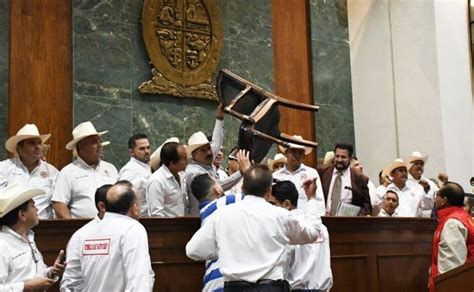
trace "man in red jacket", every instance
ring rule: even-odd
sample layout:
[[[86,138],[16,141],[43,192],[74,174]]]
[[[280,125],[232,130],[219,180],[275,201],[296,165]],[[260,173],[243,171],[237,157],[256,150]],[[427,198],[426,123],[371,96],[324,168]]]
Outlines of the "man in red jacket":
[[[464,197],[465,195],[463,188],[458,184],[453,182],[446,182],[443,186],[435,195],[435,203],[439,218],[439,223],[434,235],[433,244],[433,251],[430,275],[430,291],[435,291],[434,286],[434,278],[439,275],[464,264],[474,261],[474,225],[470,216],[463,208]]]

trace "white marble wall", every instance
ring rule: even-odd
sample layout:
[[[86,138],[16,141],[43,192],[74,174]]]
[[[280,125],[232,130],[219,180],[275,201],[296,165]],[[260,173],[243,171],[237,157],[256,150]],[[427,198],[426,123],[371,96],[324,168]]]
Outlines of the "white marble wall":
[[[439,171],[447,172],[452,180],[459,182],[469,190],[469,178],[474,174],[473,104],[471,84],[470,58],[468,33],[467,0],[348,0],[349,36],[350,42],[355,134],[358,157],[364,162],[367,173],[375,182],[379,170],[396,157],[404,157],[412,151],[417,150],[430,156],[425,170],[428,177],[435,177]]]

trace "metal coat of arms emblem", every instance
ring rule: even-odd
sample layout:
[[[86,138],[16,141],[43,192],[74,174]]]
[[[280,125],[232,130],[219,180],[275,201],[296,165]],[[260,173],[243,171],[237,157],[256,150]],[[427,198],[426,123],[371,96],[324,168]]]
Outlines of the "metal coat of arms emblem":
[[[213,0],[145,0],[142,13],[142,21],[144,41],[149,56],[154,67],[152,71],[153,76],[152,80],[143,83],[138,87],[141,93],[157,93],[178,96],[187,96],[211,99],[216,99],[217,95],[212,80],[213,75],[219,64],[223,41],[222,25],[219,11],[217,6]]]

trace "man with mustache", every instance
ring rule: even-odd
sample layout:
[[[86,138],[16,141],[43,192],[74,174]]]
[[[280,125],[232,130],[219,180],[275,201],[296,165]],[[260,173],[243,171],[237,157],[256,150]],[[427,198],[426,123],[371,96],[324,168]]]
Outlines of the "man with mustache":
[[[221,149],[223,143],[224,131],[223,122],[224,116],[224,112],[220,104],[216,112],[216,121],[212,137],[212,141],[209,141],[204,133],[200,131],[193,134],[188,141],[187,153],[191,158],[185,172],[185,179],[188,195],[188,209],[187,213],[192,216],[199,216],[199,205],[198,201],[192,193],[191,184],[195,177],[200,174],[208,173],[217,180],[224,190],[225,191],[230,189],[239,182],[242,177],[242,174],[250,165],[247,159],[245,163],[241,163],[239,171],[224,179],[220,179],[212,164],[217,154]]]
[[[318,169],[321,180],[322,187],[326,201],[326,214],[333,216],[337,215],[338,206],[342,203],[351,204],[360,207],[359,216],[363,216],[370,215],[372,211],[372,207],[368,187],[368,178],[350,166],[353,154],[353,146],[349,144],[339,143],[335,145],[334,154],[335,152],[333,165]]]
[[[384,172],[389,175],[389,178],[392,183],[387,186],[387,190],[392,190],[396,191],[399,197],[399,206],[397,210],[399,217],[422,217],[422,211],[431,211],[434,205],[434,199],[432,195],[425,191],[420,184],[407,184],[408,178],[407,164],[401,159],[397,159],[385,167]]]
[[[119,173],[119,180],[126,180],[130,181],[139,193],[141,205],[141,217],[148,217],[148,205],[146,199],[146,188],[148,179],[151,174],[151,170],[148,164],[151,156],[151,146],[148,137],[144,134],[139,133],[130,137],[128,143],[130,159],[122,168]]]
[[[117,180],[118,174],[115,166],[110,163],[101,160],[102,146],[101,136],[109,131],[98,132],[90,121],[82,123],[75,127],[72,133],[74,139],[65,145],[67,150],[77,150],[78,158],[63,168],[59,173],[52,199],[57,218],[63,219],[80,218],[93,218],[96,214],[96,209],[94,201],[94,196],[96,189],[105,184],[114,184]]]

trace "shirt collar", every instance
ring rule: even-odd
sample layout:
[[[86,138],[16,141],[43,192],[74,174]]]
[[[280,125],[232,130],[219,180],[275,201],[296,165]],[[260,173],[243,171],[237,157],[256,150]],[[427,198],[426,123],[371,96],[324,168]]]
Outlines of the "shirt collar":
[[[214,170],[213,166],[211,165],[213,164],[209,165],[200,163],[192,159],[190,160],[190,164],[194,164],[202,167],[206,169]]]
[[[265,198],[249,194],[246,194],[243,198],[243,200],[250,201],[262,201],[266,202]]]
[[[148,164],[143,162],[139,160],[134,157],[131,157],[130,160],[131,162],[135,163],[144,168],[149,168],[149,165]]]
[[[341,171],[336,168],[337,167],[334,167],[333,172],[333,176],[335,176],[339,170],[341,173],[341,176],[345,176],[346,174],[350,173],[350,167],[348,167],[345,169]]]
[[[199,209],[202,209],[210,203],[212,201],[207,200],[203,200],[203,201],[199,203]]]
[[[94,168],[87,164],[82,158],[78,156],[76,160],[77,162],[85,168],[91,169],[94,170]],[[101,161],[100,159],[99,162],[97,165],[96,169],[100,167]]]
[[[21,241],[28,243],[28,242],[14,230],[11,227],[7,226],[2,226],[2,232],[12,235],[12,236]],[[27,233],[28,240],[31,242],[33,241],[34,237],[34,232],[31,230],[30,229]]]
[[[26,166],[23,163],[20,158],[18,154],[14,154],[16,155],[13,158],[13,162],[16,164],[20,165],[20,167],[21,167],[28,172],[28,170]],[[33,170],[32,172],[40,167],[44,162],[40,159],[37,165]]]
[[[166,165],[163,164],[161,167],[163,170],[161,171],[163,171],[166,178],[171,179],[169,178],[174,178],[174,176]]]
[[[394,183],[391,183],[391,184],[387,186],[387,190],[390,189],[392,189],[396,191],[401,192],[408,190],[408,184],[407,186],[406,182],[404,188],[400,190]]]
[[[307,166],[303,163],[301,163],[299,168],[293,172],[290,172],[285,164],[284,168],[282,168],[282,172],[285,172],[289,174],[296,173],[301,171],[305,171],[307,168]]]

